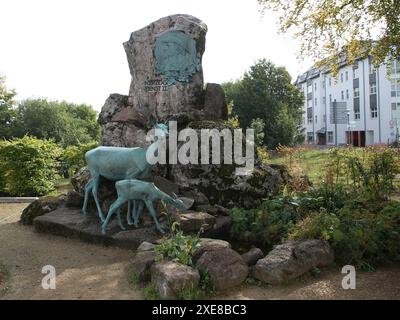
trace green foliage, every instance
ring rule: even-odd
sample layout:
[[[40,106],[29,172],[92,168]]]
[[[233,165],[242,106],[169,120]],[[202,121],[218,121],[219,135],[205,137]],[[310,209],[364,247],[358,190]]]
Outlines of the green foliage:
[[[349,64],[353,64],[357,58],[373,56],[375,66],[383,64],[387,56],[400,60],[400,18],[399,14],[400,8],[400,2],[396,0],[376,0],[372,1],[358,0],[299,0],[295,1],[289,0],[257,0],[264,8],[271,9],[278,15],[281,32],[294,32],[294,37],[300,40],[300,57],[312,57],[316,61],[322,60],[317,64],[337,74],[341,62],[346,58]]]
[[[16,94],[15,90],[8,90],[5,84],[5,77],[0,76],[0,139],[8,139],[11,137],[12,127],[12,123],[16,115],[16,113],[13,107],[14,103],[15,103],[13,99]]]
[[[400,203],[396,202],[373,204],[355,201],[350,201],[342,208],[333,213],[322,210],[318,213],[312,213],[293,228],[289,235],[289,239],[294,239],[317,238],[328,240],[335,251],[336,261],[345,264],[353,264],[359,267],[371,269],[372,266],[382,262],[397,260],[400,258]]]
[[[198,300],[202,298],[203,294],[200,289],[192,287],[190,287],[182,290],[177,294],[177,298],[180,300]]]
[[[161,260],[165,258],[178,262],[182,264],[192,266],[193,264],[192,258],[200,246],[200,239],[198,235],[195,236],[191,235],[184,235],[181,230],[177,230],[178,224],[175,222],[172,226],[172,236],[160,244],[155,246],[156,255],[157,260]]]
[[[290,145],[294,143],[296,139],[298,127],[302,119],[303,94],[291,82],[291,78],[285,67],[276,67],[273,63],[263,59],[258,61],[250,70],[244,74],[243,79],[223,84],[224,89],[228,100],[233,102],[233,112],[238,118],[242,128],[250,127],[253,120],[258,118],[264,122],[264,143],[271,148],[277,147],[278,143]]]
[[[51,101],[44,99],[27,99],[19,104],[16,110],[17,114],[13,126],[13,136],[18,137],[22,137],[26,134],[41,139],[52,139],[63,147],[73,145],[86,144],[99,139],[99,127],[96,113],[90,106],[82,104],[78,105],[65,102]]]
[[[65,176],[69,177],[75,174],[78,170],[86,165],[85,156],[86,152],[98,146],[98,142],[93,142],[85,144],[81,144],[74,146],[69,146],[64,149],[62,156],[62,170]]]
[[[143,290],[144,294],[146,300],[159,300],[160,298],[160,296],[156,287],[154,283],[150,282]]]
[[[400,153],[399,149],[378,146],[380,147],[370,147],[359,149],[355,149],[351,147],[347,148],[334,148],[330,150],[330,157],[328,165],[329,170],[332,171],[333,178],[331,182],[337,185],[342,184],[352,189],[355,194],[361,194],[368,199],[375,200],[383,200],[387,199],[390,193],[394,188],[394,181],[397,174],[400,174]]]
[[[200,279],[199,286],[202,293],[204,297],[209,297],[213,296],[216,292],[216,290],[211,278],[207,270],[199,270],[200,275]]]
[[[61,150],[53,141],[41,140],[31,137],[26,136],[20,139],[15,139],[11,141],[5,141],[0,144],[0,171],[1,175],[0,179],[3,189],[3,191],[13,196],[38,196],[46,194],[55,188],[55,184],[59,178],[59,159],[61,155]]]

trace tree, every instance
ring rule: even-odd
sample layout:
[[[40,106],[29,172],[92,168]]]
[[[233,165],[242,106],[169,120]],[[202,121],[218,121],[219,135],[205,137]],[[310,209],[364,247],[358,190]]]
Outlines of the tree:
[[[14,119],[16,114],[13,108],[14,103],[15,103],[13,99],[16,94],[15,90],[8,90],[5,84],[5,77],[0,76],[0,139],[9,139],[11,136],[12,123]]]
[[[392,59],[400,59],[400,0],[269,0],[257,0],[264,9],[272,9],[280,14],[280,31],[284,33],[291,31],[295,32],[294,36],[300,40],[300,56],[309,56],[318,62],[317,66],[330,68],[336,75],[340,62],[345,58],[349,64],[353,64],[357,58],[373,56],[373,63],[377,66],[385,62],[387,55]]]
[[[252,120],[259,118],[256,122],[258,128],[261,120],[264,124],[264,142],[268,147],[273,148],[280,144],[290,145],[296,142],[297,129],[301,122],[302,118],[303,94],[291,82],[291,78],[285,67],[277,67],[271,62],[262,59],[260,60],[246,72],[241,80],[225,83],[223,85],[228,101],[233,101],[233,112],[238,116],[241,127],[246,128],[256,124]]]
[[[65,102],[51,101],[44,99],[27,99],[19,104],[17,108],[17,117],[15,123],[14,136],[21,137],[27,134],[42,139],[53,139],[63,147],[74,145],[85,144],[93,141],[97,141],[99,137],[99,126],[96,120],[97,116],[95,111],[89,106],[83,104],[79,105]]]

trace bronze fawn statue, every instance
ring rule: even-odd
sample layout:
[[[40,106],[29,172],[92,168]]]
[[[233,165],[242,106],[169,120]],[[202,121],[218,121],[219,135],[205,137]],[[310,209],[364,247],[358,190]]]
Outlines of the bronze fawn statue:
[[[144,205],[146,206],[156,225],[156,227],[162,234],[165,233],[157,220],[156,211],[153,206],[153,201],[160,200],[167,204],[172,205],[181,210],[188,210],[190,206],[186,205],[182,200],[175,197],[170,196],[156,187],[153,183],[134,179],[128,179],[116,182],[115,186],[116,188],[118,197],[115,202],[111,205],[107,216],[102,226],[102,233],[106,234],[106,228],[113,214],[117,211],[120,225],[123,228],[120,216],[120,207],[129,201],[128,213],[128,222],[131,221],[131,202],[134,202],[134,209],[133,215],[135,227],[137,226],[138,220]]]

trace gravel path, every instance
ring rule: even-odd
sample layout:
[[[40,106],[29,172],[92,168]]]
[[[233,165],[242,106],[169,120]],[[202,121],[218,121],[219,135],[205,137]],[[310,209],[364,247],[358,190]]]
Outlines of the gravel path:
[[[126,270],[130,259],[133,255],[133,251],[114,248],[109,248],[60,237],[35,233],[32,227],[18,224],[20,213],[27,204],[0,204],[0,299],[142,299],[143,295],[140,289],[129,284],[126,275]],[[357,272],[357,290],[342,290],[341,285],[342,276],[338,267],[324,270],[318,278],[306,277],[288,285],[267,288],[253,285],[247,285],[225,294],[221,294],[218,298],[227,299],[400,299],[400,264],[395,266],[382,268],[373,273]],[[57,279],[56,290],[44,290],[41,286],[43,275],[41,271],[44,265],[53,265],[56,269]],[[9,279],[5,281],[1,277],[2,264],[10,273]]]

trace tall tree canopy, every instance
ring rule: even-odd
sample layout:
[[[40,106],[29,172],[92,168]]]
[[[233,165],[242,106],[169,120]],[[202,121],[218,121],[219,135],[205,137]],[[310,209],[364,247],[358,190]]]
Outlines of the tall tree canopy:
[[[78,105],[72,103],[53,101],[49,101],[45,99],[27,99],[19,104],[16,110],[17,114],[14,127],[14,137],[21,137],[27,134],[42,139],[53,139],[63,147],[91,142],[99,139],[99,126],[96,121],[97,115],[91,106],[83,104]]]
[[[224,83],[223,85],[228,101],[233,101],[233,113],[238,116],[241,127],[245,128],[254,126],[253,120],[257,118],[257,122],[263,121],[264,125],[264,143],[269,147],[273,148],[279,144],[291,145],[299,138],[298,133],[298,128],[301,122],[302,118],[303,94],[291,82],[291,78],[285,67],[277,67],[271,62],[264,59],[259,61],[246,72],[241,80]]]
[[[299,39],[301,44],[300,51],[300,56],[310,56],[321,65],[329,67],[336,73],[339,65],[339,61],[343,58],[342,53],[345,53],[345,57],[350,63],[354,63],[355,59],[360,57],[373,56],[375,65],[381,65],[387,56],[396,59],[400,59],[400,0],[257,0],[264,9],[272,9],[280,15],[280,28],[281,32],[293,31],[295,37]]]
[[[5,84],[5,77],[0,76],[0,139],[10,137],[12,128],[12,122],[15,117],[15,111],[13,110],[13,106],[15,102],[13,99],[16,94],[15,90],[8,90]]]

